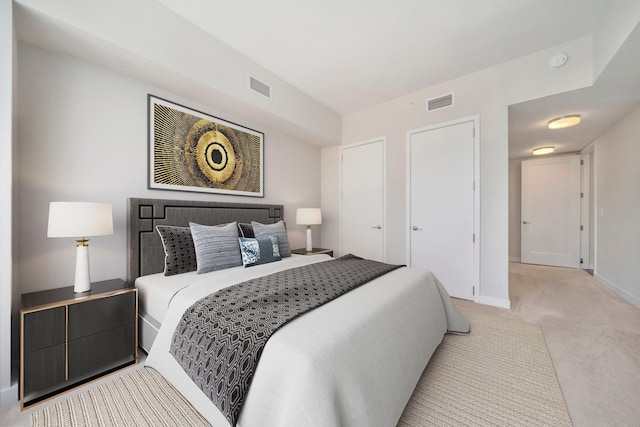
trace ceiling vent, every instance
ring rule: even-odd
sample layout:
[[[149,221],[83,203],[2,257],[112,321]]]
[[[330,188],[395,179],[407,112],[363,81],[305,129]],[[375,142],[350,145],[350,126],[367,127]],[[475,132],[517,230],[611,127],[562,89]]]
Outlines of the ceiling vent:
[[[248,76],[250,77],[249,85],[250,89],[270,99],[271,99],[271,86],[258,80],[252,76]]]
[[[427,108],[427,112],[430,112],[439,109],[451,106],[453,105],[453,93],[451,93],[446,95],[435,98],[430,99],[426,101]]]

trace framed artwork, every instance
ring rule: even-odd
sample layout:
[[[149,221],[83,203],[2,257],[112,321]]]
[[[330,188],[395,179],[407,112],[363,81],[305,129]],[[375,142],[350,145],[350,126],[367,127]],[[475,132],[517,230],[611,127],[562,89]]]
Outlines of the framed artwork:
[[[148,95],[149,133],[149,188],[214,193],[260,197],[264,197],[264,134],[157,97]]]

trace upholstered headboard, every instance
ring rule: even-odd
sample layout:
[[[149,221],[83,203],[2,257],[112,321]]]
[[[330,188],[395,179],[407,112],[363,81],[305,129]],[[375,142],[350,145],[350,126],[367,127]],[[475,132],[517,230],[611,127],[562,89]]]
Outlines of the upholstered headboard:
[[[249,223],[254,220],[265,224],[277,222],[283,218],[283,205],[263,204],[246,204],[214,202],[135,198],[129,198],[127,205],[127,280],[130,284],[139,276],[162,272],[164,268],[164,249],[160,238],[155,229],[156,225],[162,225],[189,226],[190,221],[205,225],[214,225],[227,223],[235,221]]]

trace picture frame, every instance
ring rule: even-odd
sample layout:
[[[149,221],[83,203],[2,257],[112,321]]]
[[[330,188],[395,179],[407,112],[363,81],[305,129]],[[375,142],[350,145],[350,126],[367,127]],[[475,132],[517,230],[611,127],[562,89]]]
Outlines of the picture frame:
[[[264,197],[264,134],[260,132],[149,94],[148,99],[148,130],[149,163],[148,188],[153,189],[200,192],[258,197]]]

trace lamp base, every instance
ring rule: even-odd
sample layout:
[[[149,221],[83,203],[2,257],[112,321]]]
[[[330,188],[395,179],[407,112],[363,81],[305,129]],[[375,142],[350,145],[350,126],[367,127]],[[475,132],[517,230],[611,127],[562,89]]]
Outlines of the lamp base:
[[[306,236],[306,249],[307,253],[311,253],[312,251],[312,241],[311,226],[307,225]]]
[[[84,293],[90,291],[90,283],[89,258],[88,245],[77,245],[76,264],[74,288],[74,293]]]

